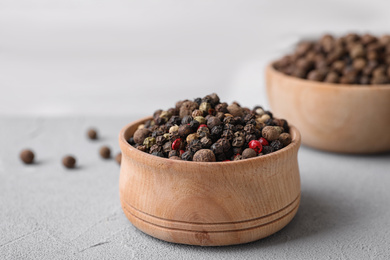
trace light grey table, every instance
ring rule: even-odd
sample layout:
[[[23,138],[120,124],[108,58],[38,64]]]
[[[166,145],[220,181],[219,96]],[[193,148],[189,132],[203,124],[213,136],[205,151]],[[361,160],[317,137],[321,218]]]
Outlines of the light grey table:
[[[118,151],[117,136],[120,128],[136,118],[4,118],[0,118],[0,259],[7,259],[390,259],[390,154],[370,156],[359,156],[332,154],[301,147],[299,157],[302,186],[302,199],[300,209],[291,223],[278,233],[259,241],[243,245],[224,247],[199,247],[171,244],[151,237],[137,230],[126,218],[121,210],[118,193],[119,167],[114,160],[99,159],[98,150],[101,145],[110,145],[115,155]],[[22,164],[18,158],[20,150],[26,147],[32,148],[36,154],[36,164],[27,166]],[[78,169],[66,171],[60,163],[62,156],[69,153],[74,154],[78,161]],[[96,142],[87,140],[85,135],[86,129],[91,126],[97,127],[102,138]]]

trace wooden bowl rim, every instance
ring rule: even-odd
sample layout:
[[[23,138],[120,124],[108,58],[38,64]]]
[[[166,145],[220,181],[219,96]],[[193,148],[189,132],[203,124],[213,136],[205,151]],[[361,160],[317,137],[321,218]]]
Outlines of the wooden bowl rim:
[[[173,160],[156,156],[140,151],[129,144],[125,138],[125,134],[128,129],[133,126],[138,125],[148,120],[154,118],[150,116],[132,122],[123,127],[120,132],[119,137],[119,142],[122,153],[123,153],[130,157],[135,158],[139,161],[146,161],[153,165],[160,166],[166,163],[172,164],[173,163],[184,166],[188,167],[189,166],[214,167],[216,166],[221,167],[225,166],[229,167],[236,166],[245,166],[245,164],[252,162],[264,162],[272,160],[275,155],[275,160],[287,154],[291,151],[297,153],[301,143],[301,137],[300,133],[296,127],[290,124],[290,133],[292,138],[292,142],[288,146],[281,149],[275,152],[261,156],[237,161],[217,162],[200,162],[177,160]]]
[[[275,62],[277,61],[272,61],[274,62],[269,63],[266,68],[266,73],[270,73],[275,75],[279,77],[283,77],[291,81],[295,81],[296,83],[300,83],[300,85],[306,85],[306,86],[310,85],[310,87],[325,88],[338,88],[344,90],[352,90],[356,91],[356,89],[358,89],[362,91],[377,90],[386,91],[390,91],[390,84],[368,84],[364,85],[354,84],[345,84],[321,82],[304,79],[299,78],[297,77],[291,76],[279,71],[274,67]]]

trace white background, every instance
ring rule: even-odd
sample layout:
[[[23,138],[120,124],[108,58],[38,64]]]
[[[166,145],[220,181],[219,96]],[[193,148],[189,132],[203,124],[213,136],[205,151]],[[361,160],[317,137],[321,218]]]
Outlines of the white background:
[[[218,93],[223,101],[237,101],[248,106],[259,104],[267,106],[264,87],[263,69],[267,63],[290,50],[301,38],[314,37],[326,32],[338,34],[351,31],[381,33],[390,31],[390,1],[383,0],[367,1],[346,0],[311,1],[307,0],[291,1],[240,0],[198,1],[147,1],[93,0],[79,1],[74,0],[54,1],[50,0],[30,1],[0,0],[0,116],[29,115],[61,116],[66,115],[148,115],[158,108],[168,108],[180,99],[193,98],[214,92]]]

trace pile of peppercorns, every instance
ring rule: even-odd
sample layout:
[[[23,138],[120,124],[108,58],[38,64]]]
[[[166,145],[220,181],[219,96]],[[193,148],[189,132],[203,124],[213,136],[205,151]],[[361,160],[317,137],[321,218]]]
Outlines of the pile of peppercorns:
[[[291,137],[289,133],[289,126],[286,120],[273,118],[272,113],[258,106],[251,110],[245,107],[241,107],[236,101],[231,104],[221,103],[217,94],[213,93],[202,98],[197,98],[193,101],[187,100],[177,102],[175,107],[165,111],[159,110],[154,112],[153,119],[141,124],[130,139],[128,143],[139,150],[156,156],[179,160],[205,162],[240,160],[268,154],[281,149],[291,143]]]
[[[378,37],[369,34],[361,35],[351,33],[342,37],[336,38],[331,35],[325,35],[319,40],[315,42],[311,42],[307,41],[299,43],[293,54],[284,57],[274,63],[274,68],[286,74],[300,78],[316,81],[321,81],[330,83],[353,84],[360,84],[364,85],[371,84],[390,84],[390,35],[385,35]]]

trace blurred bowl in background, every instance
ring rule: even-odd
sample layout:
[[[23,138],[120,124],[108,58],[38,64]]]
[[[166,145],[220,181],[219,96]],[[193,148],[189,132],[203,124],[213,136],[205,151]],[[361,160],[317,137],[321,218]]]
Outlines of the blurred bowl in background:
[[[303,144],[314,148],[332,152],[361,154],[378,153],[390,151],[390,85],[355,85],[335,84],[311,81],[290,76],[276,70],[271,62],[266,69],[266,85],[268,98],[271,109],[276,117],[284,118],[297,127],[301,132]]]

